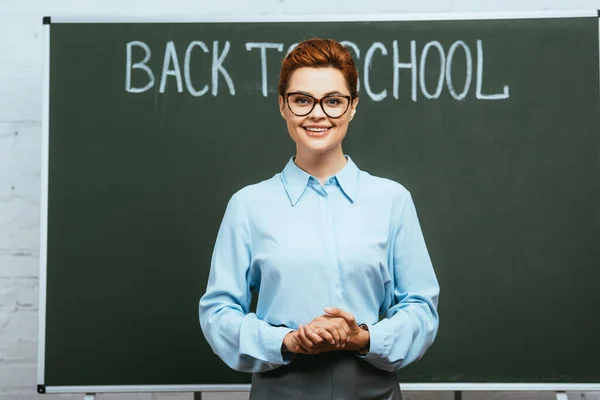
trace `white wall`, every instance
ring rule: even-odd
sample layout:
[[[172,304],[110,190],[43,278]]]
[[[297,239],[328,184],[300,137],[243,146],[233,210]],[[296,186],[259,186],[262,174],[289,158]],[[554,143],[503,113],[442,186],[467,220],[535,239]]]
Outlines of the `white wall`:
[[[600,0],[423,0],[419,1],[393,0],[267,0],[259,1],[229,0],[211,1],[172,0],[168,1],[112,0],[79,1],[71,0],[0,0],[0,399],[82,399],[82,395],[46,395],[40,398],[36,391],[39,234],[41,111],[42,81],[41,22],[43,16],[74,15],[100,15],[157,16],[172,15],[225,16],[321,14],[371,14],[375,13],[458,12],[535,10],[600,9]],[[554,399],[554,394],[549,392],[468,392],[462,397],[467,400],[482,399],[513,399],[517,400]],[[99,395],[100,399],[192,399],[192,394]],[[420,393],[406,392],[405,399],[453,399],[451,392],[432,392]],[[247,393],[205,394],[204,399],[247,399]],[[569,399],[600,399],[600,393],[569,392]]]

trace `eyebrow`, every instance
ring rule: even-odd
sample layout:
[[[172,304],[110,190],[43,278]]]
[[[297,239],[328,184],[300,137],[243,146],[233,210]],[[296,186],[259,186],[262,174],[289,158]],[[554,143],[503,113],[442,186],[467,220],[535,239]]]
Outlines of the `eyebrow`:
[[[332,96],[330,95],[335,95],[348,96],[339,91],[335,90],[336,91],[331,91],[324,94],[323,97]],[[307,92],[301,91],[300,91],[289,92],[291,93],[297,93],[307,95],[314,97],[316,97],[312,94]]]

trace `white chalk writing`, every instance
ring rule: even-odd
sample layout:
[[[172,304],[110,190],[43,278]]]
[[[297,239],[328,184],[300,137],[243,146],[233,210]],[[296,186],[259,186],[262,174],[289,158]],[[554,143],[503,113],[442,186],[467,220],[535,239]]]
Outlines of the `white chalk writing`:
[[[446,92],[452,100],[462,101],[470,95],[479,100],[505,100],[510,98],[510,85],[497,83],[497,76],[485,87],[503,87],[499,93],[484,92],[484,42],[480,39],[474,39],[474,52],[466,40],[457,40],[445,49],[440,41],[433,40],[420,44],[415,39],[402,43],[397,40],[391,42],[391,59],[388,55],[388,47],[381,41],[372,42],[366,51],[361,64],[361,48],[357,43],[345,40],[339,42],[350,50],[359,70],[358,91],[362,88],[370,100],[378,102],[388,99],[388,89],[392,94],[392,99],[397,100],[401,97],[401,86],[410,87],[410,99],[417,103],[419,94],[426,100],[437,100]],[[229,71],[236,71],[231,63],[227,64],[227,57],[234,47],[229,41],[213,40],[212,49],[203,41],[197,40],[188,42],[183,60],[183,74],[174,41],[165,42],[161,70],[153,71],[150,63],[152,52],[150,46],[142,41],[135,40],[126,43],[126,60],[125,91],[132,93],[145,93],[156,85],[155,77],[160,76],[158,93],[166,93],[172,85],[179,94],[185,91],[195,97],[202,97],[210,91],[213,96],[219,96],[219,79],[223,79],[231,96],[236,94],[233,76]],[[278,58],[287,56],[299,43],[289,45],[278,42],[245,42],[244,49],[251,54],[254,49],[260,49],[260,92],[264,98],[269,96],[269,83],[276,84],[278,71],[268,71],[268,50],[276,50]],[[206,82],[193,84],[194,72],[211,70],[210,84]],[[245,73],[235,79],[254,79]],[[455,81],[461,82],[464,76],[464,86],[456,88]],[[374,70],[378,71],[377,79],[372,79]],[[244,90],[254,86],[244,83]],[[391,80],[384,77],[386,73],[391,75]]]

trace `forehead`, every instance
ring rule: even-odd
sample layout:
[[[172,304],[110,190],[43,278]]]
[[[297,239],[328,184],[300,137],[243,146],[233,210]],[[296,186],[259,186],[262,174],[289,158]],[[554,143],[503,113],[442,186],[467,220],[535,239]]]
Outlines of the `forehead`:
[[[316,68],[304,67],[298,69],[293,72],[289,80],[288,87],[288,92],[300,91],[309,93],[316,96],[320,96],[333,91],[337,91],[343,94],[349,94],[345,78],[341,71],[332,67],[324,68]]]

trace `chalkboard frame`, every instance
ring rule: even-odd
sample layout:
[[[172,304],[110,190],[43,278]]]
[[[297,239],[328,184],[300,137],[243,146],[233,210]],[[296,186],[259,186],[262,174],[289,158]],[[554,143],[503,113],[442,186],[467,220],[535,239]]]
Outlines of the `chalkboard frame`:
[[[43,17],[43,83],[41,179],[39,287],[38,361],[37,366],[37,393],[111,393],[178,392],[235,391],[249,391],[251,386],[246,384],[216,385],[149,385],[99,386],[45,386],[45,379],[47,256],[48,224],[48,195],[50,115],[50,25],[57,23],[164,23],[172,22],[197,23],[286,22],[332,22],[355,21],[423,21],[463,20],[526,19],[600,17],[600,10],[569,10],[565,11],[500,12],[488,13],[400,14],[349,15],[267,16],[242,18],[237,16],[228,17],[192,18],[188,16],[139,17],[61,16]],[[600,390],[600,381],[596,383],[576,384],[552,383],[533,384],[507,383],[402,383],[402,391],[591,391]]]

